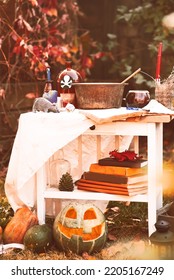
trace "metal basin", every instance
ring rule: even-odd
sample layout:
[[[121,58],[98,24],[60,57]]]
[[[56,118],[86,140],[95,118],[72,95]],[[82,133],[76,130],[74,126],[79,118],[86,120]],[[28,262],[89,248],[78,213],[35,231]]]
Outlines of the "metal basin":
[[[76,100],[77,108],[86,109],[99,109],[116,108],[120,108],[122,103],[123,96],[124,90],[126,84],[124,83],[73,83],[73,85],[75,89]]]

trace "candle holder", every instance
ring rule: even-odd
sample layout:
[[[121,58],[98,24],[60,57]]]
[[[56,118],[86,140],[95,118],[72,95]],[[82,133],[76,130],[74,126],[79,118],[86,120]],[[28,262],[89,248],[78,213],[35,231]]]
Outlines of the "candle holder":
[[[156,231],[152,233],[152,234],[149,238],[151,243],[152,253],[155,258],[155,259],[164,260],[173,260],[174,258],[174,234],[173,232],[169,230],[170,226],[169,222],[162,220],[158,220],[155,225],[156,229]]]

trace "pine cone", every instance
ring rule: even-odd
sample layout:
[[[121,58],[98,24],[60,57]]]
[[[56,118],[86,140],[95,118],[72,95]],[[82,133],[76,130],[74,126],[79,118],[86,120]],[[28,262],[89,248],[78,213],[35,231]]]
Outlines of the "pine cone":
[[[60,180],[59,185],[59,190],[62,191],[72,191],[74,190],[74,186],[72,176],[67,172],[64,174],[63,174]]]

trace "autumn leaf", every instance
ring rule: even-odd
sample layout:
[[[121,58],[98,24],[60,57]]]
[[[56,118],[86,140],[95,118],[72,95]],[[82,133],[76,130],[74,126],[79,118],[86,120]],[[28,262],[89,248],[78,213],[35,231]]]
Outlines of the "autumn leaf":
[[[0,88],[0,98],[5,99],[5,90],[2,88]]]
[[[110,241],[116,241],[117,239],[118,238],[114,235],[110,233],[109,232],[107,236]]]
[[[83,66],[88,68],[92,68],[93,64],[93,62],[91,58],[87,57],[86,56],[83,60]]]
[[[36,94],[31,92],[32,93],[28,93],[24,96],[28,99],[35,99],[36,98]]]
[[[57,17],[58,13],[57,15],[57,9],[52,8],[50,9],[46,8],[42,8],[43,13],[47,14],[49,16],[53,16]]]
[[[76,54],[79,50],[77,46],[74,45],[71,49],[71,52]]]
[[[38,4],[38,1],[36,0],[29,0],[29,2],[30,2],[32,6],[36,6],[37,8]]]
[[[87,252],[84,252],[82,255],[83,259],[88,260],[96,260],[96,257],[94,256],[89,255]]]
[[[38,0],[38,4],[42,7],[42,12],[49,16],[53,16],[57,17],[58,16],[57,9],[58,1],[56,0],[48,1],[42,0]]]
[[[105,53],[103,52],[98,52],[93,56],[97,59],[99,59],[105,56]]]
[[[118,150],[114,150],[109,152],[110,157],[116,159],[118,161],[127,161],[125,160],[133,161],[137,160],[143,157],[140,156],[136,156],[138,155],[133,151],[125,150],[127,151],[121,152],[116,151]]]
[[[27,30],[27,31],[31,32],[34,32],[33,28],[31,26],[26,20],[22,19],[23,21],[23,23],[25,27]]]

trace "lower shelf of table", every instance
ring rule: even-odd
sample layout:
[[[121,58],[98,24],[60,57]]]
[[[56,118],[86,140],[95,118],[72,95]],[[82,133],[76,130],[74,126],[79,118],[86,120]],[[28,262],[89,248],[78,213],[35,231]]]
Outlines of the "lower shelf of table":
[[[121,201],[140,202],[148,202],[148,196],[147,194],[131,196],[110,194],[105,193],[89,192],[76,189],[75,190],[71,192],[63,191],[59,191],[58,189],[54,188],[47,188],[44,192],[44,198],[61,199],[66,199],[85,200],[96,200],[115,201]]]

